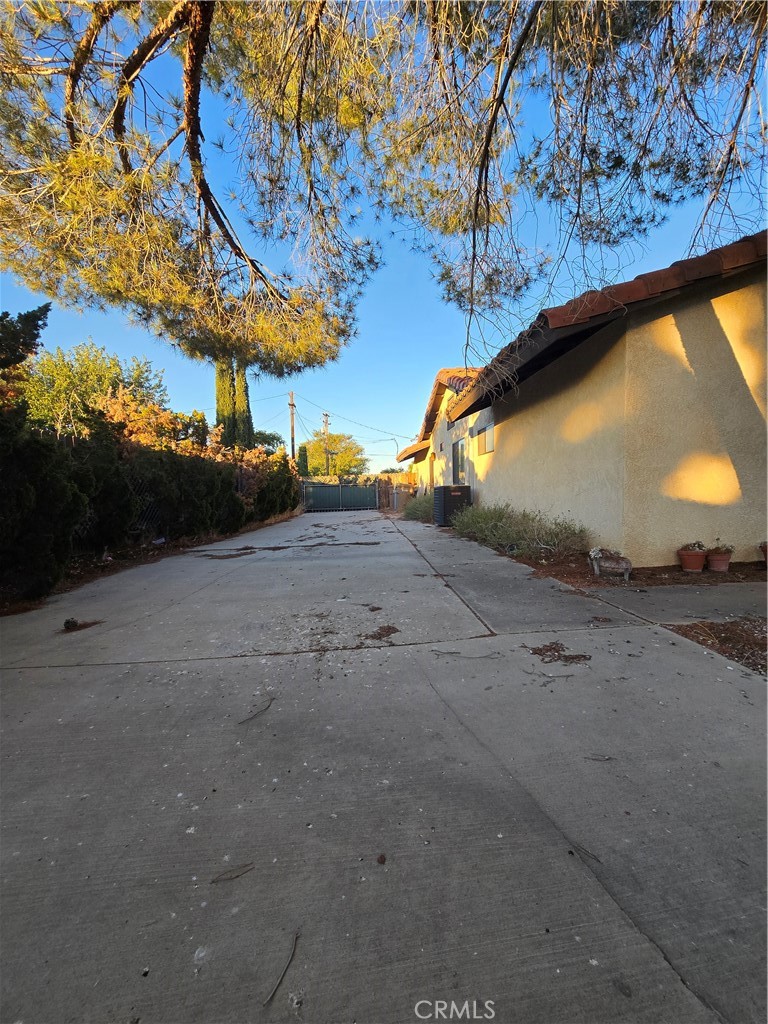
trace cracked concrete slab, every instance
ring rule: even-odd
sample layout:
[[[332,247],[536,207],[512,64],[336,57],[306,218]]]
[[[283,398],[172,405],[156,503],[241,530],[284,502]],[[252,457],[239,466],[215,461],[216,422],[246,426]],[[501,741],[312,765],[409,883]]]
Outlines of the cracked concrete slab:
[[[747,615],[766,616],[766,589],[763,583],[728,583],[717,586],[666,586],[644,589],[626,588],[599,588],[595,592],[602,600],[628,613],[633,613],[653,622],[675,624],[696,621],[722,621]]]
[[[486,566],[515,565],[465,541],[451,563],[449,535],[397,525],[373,512],[307,516],[204,549],[238,557],[212,560],[199,551],[117,575],[2,623],[2,769],[3,1021],[301,1021],[311,1024],[415,1021],[418,1000],[494,1001],[495,1020],[505,1024],[763,1021],[765,681],[659,627],[602,611],[615,621],[590,624],[593,601],[561,595],[513,568],[511,589],[492,573],[483,596],[470,551]],[[393,621],[401,631],[348,650],[343,641]],[[106,623],[65,637],[54,632],[69,615]],[[480,621],[496,601],[507,632],[489,636]],[[547,627],[528,628],[530,609],[554,605]],[[297,930],[296,954],[270,1005],[262,1006],[284,968]],[[211,885],[224,871],[253,864],[239,877]],[[582,609],[572,620],[558,600]]]

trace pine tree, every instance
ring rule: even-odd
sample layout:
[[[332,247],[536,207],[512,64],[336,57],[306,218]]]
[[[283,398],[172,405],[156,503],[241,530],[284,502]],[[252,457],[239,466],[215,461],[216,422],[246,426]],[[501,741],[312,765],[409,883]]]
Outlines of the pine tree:
[[[391,218],[431,260],[444,295],[466,313],[482,341],[484,317],[504,332],[529,322],[518,314],[520,294],[536,282],[554,289],[603,287],[626,243],[639,241],[681,201],[696,202],[695,247],[729,240],[764,225],[764,81],[767,5],[753,0],[547,3],[543,0],[367,3],[182,0],[141,5],[105,0],[98,3],[4,3],[0,8],[0,174],[0,264],[32,289],[73,305],[117,305],[192,355],[215,359],[223,350],[265,373],[281,376],[328,363],[353,336],[355,310],[364,284],[382,261],[379,240],[360,235],[360,222]],[[219,150],[231,154],[226,191],[215,173]],[[202,117],[224,103],[229,114],[213,133]],[[284,246],[296,254],[272,269],[263,260]],[[543,217],[553,221],[552,241],[542,249],[538,226]]]
[[[235,385],[233,363],[231,359],[221,359],[216,361],[216,425],[223,425],[222,443],[228,447],[233,447],[236,442],[237,430],[235,395]]]
[[[245,449],[252,449],[255,443],[253,422],[250,408],[248,387],[245,364],[237,362],[235,371],[234,400],[236,443]]]
[[[12,317],[7,311],[0,312],[0,407],[17,400],[22,392],[28,369],[23,364],[38,351],[40,335],[47,324],[47,320],[50,309],[50,302],[37,308]]]

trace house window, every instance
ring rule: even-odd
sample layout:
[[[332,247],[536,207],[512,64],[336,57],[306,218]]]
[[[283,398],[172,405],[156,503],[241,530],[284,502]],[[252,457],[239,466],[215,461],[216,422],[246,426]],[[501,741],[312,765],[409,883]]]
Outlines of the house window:
[[[453,444],[453,485],[462,485],[466,483],[465,460],[465,439],[462,438]]]
[[[494,451],[494,427],[492,425],[482,428],[477,431],[477,451],[479,455],[489,453]]]

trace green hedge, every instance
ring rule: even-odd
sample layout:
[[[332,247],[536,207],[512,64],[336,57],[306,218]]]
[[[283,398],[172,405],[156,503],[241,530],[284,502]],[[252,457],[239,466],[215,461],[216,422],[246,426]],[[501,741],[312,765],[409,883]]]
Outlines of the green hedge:
[[[246,498],[239,494],[242,470],[230,462],[123,444],[119,430],[96,415],[89,425],[89,437],[59,440],[28,425],[23,404],[0,411],[0,587],[20,597],[43,597],[63,576],[74,549],[96,552],[161,535],[169,539],[235,532],[248,522],[264,520],[297,507],[299,500],[299,482],[284,451],[269,457]]]
[[[87,498],[74,481],[72,459],[54,438],[37,435],[26,427],[24,406],[0,410],[0,566],[0,584],[22,597],[37,598],[50,591],[63,575],[72,552],[73,531],[87,509]]]

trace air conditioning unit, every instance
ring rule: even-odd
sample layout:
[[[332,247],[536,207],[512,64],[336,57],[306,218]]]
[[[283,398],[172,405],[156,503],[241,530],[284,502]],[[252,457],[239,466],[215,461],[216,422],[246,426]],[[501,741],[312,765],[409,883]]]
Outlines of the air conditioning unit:
[[[471,488],[467,485],[455,485],[451,486],[435,486],[434,494],[433,519],[436,526],[449,526],[455,513],[461,509],[472,505]]]

